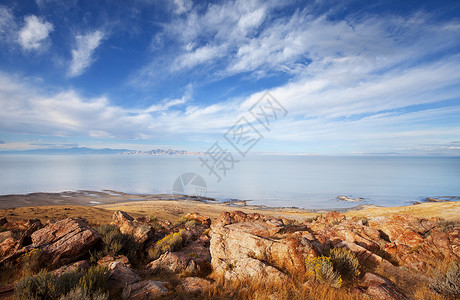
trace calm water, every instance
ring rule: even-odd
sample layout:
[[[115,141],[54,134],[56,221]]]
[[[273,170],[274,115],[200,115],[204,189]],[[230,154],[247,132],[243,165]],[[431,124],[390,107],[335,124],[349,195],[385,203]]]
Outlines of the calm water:
[[[362,203],[390,206],[408,204],[426,197],[447,196],[460,196],[460,157],[341,157],[319,156],[254,156],[241,160],[218,184],[202,165],[196,156],[169,156],[81,155],[0,155],[0,194],[39,192],[54,192],[85,189],[90,190],[112,189],[130,193],[170,193],[175,179],[185,172],[193,172],[202,176],[207,184],[207,196],[222,199],[234,198],[253,201],[252,203],[273,206],[295,206],[307,208],[335,208],[353,206],[357,204],[334,200],[339,195],[366,198]]]

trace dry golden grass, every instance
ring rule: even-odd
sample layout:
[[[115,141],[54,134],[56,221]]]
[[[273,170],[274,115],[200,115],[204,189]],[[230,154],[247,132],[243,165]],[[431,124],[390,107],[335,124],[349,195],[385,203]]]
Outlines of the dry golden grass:
[[[60,206],[53,206],[21,207],[18,208],[4,209],[0,209],[0,217],[5,217],[10,221],[30,219],[40,219],[43,223],[49,220],[56,220],[71,217],[75,218],[78,217],[82,217],[88,220],[92,224],[103,224],[110,223],[114,211],[112,211],[90,206],[76,206],[72,205]]]
[[[382,216],[386,216],[398,214],[404,214],[411,215],[417,217],[429,218],[434,217],[440,217],[446,220],[454,220],[452,221],[460,220],[460,202],[446,202],[428,203],[424,203],[416,205],[397,207],[371,207],[360,210],[350,211],[346,213],[347,216],[368,217]]]
[[[116,210],[122,210],[127,212],[134,217],[143,216],[154,216],[160,220],[167,220],[174,222],[189,213],[196,212],[209,217],[214,220],[224,211],[235,211],[240,210],[247,213],[256,212],[267,216],[282,217],[299,221],[303,221],[319,215],[319,213],[299,209],[289,208],[263,208],[255,206],[232,206],[216,203],[206,203],[198,201],[168,200],[156,200],[152,201],[134,201],[120,203],[92,206],[62,205],[27,207],[21,207],[5,209],[0,209],[0,217],[5,217],[10,221],[37,218],[42,221],[60,219],[68,217],[83,217],[93,224],[106,224],[111,222],[112,213]],[[396,214],[406,214],[421,217],[440,217],[446,220],[460,220],[460,202],[445,202],[441,203],[426,203],[418,205],[398,207],[370,207],[360,210],[353,210],[345,213],[346,216],[368,217],[386,216]]]
[[[291,279],[275,282],[268,282],[262,279],[258,280],[228,281],[218,277],[209,290],[204,294],[196,298],[203,299],[239,299],[243,300],[247,299],[256,300],[272,299],[296,299],[335,300],[345,300],[362,299],[358,296],[345,289],[339,289],[331,287],[327,285],[316,283],[306,283]]]

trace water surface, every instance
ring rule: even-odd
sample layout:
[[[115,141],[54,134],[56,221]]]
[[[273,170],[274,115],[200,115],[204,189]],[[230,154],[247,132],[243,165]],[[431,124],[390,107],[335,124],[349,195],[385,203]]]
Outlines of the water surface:
[[[0,158],[0,194],[40,192],[59,192],[69,190],[96,190],[111,189],[135,194],[154,193],[170,193],[175,179],[183,173],[193,172],[202,176],[207,185],[207,196],[222,199],[234,199],[253,200],[253,204],[261,204],[271,206],[294,206],[306,208],[330,208],[349,207],[358,204],[339,201],[335,198],[340,195],[366,198],[362,203],[389,206],[405,205],[428,197],[449,196],[460,196],[460,157],[345,157],[323,156],[250,156],[237,163],[218,184],[215,176],[209,175],[196,156],[140,156],[118,155],[17,155],[2,154]]]

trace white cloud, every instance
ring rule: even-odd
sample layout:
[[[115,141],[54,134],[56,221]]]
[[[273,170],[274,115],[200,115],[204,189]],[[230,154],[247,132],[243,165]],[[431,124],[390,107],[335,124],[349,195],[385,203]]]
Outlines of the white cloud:
[[[94,51],[98,48],[102,41],[104,37],[104,32],[98,30],[91,32],[84,35],[78,35],[75,37],[76,43],[75,47],[72,51],[72,58],[69,69],[68,74],[69,77],[73,77],[81,75],[95,60],[94,55]]]
[[[192,8],[193,4],[191,0],[174,0],[175,12],[176,14],[180,14],[188,12],[191,8]]]
[[[21,46],[26,50],[39,50],[46,45],[46,41],[49,35],[54,29],[53,25],[49,22],[41,19],[33,15],[25,17],[25,23],[23,28],[19,32],[18,41]]]
[[[6,7],[0,5],[0,36],[3,40],[4,39],[12,32],[16,29],[16,24],[14,20],[14,17],[10,9]]]

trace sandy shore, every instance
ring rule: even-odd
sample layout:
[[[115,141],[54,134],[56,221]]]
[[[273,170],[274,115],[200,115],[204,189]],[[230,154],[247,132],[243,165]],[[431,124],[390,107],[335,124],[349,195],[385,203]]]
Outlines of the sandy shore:
[[[10,195],[0,196],[0,217],[5,217],[10,220],[36,218],[45,221],[49,219],[59,219],[67,217],[83,217],[92,223],[109,223],[114,210],[123,210],[136,217],[141,216],[149,216],[164,220],[174,221],[191,212],[197,212],[215,219],[222,211],[231,211],[240,210],[247,213],[251,212],[293,219],[301,221],[319,215],[327,213],[327,210],[310,210],[295,208],[282,208],[246,205],[246,202],[242,201],[227,203],[217,203],[207,197],[207,201],[200,201],[168,195],[136,195],[107,190],[102,192],[88,191],[65,192],[59,193],[38,193],[19,195]],[[439,217],[449,220],[460,220],[460,202],[437,202],[435,203],[424,203],[416,205],[395,207],[358,206],[343,212],[348,216],[364,216],[368,217],[385,216],[395,214],[407,214],[422,217]]]

